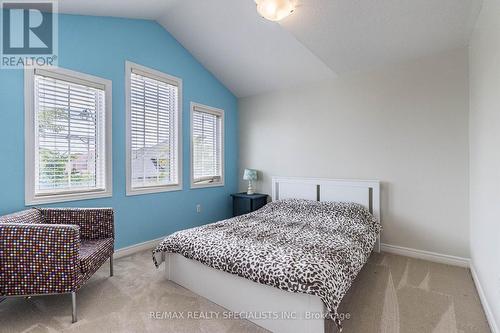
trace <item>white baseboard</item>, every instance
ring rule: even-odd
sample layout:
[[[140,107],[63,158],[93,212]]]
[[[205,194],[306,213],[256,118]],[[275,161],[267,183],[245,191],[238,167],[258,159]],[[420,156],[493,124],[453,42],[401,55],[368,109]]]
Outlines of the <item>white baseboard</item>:
[[[463,267],[470,267],[470,260],[467,258],[458,257],[421,250],[381,243],[381,251],[395,254],[440,263]],[[145,250],[152,249],[160,243],[165,237],[161,237],[159,238],[125,247],[115,251],[114,258],[119,258],[133,254]]]
[[[387,244],[381,243],[381,251],[400,255],[430,261],[445,264],[456,266],[465,267],[469,267],[470,259],[448,255],[431,252],[427,251],[404,247]]]
[[[115,259],[131,255],[135,253],[147,250],[151,250],[157,246],[164,238],[165,237],[162,237],[148,241],[136,244],[116,250],[113,256]]]
[[[472,262],[470,264],[470,268],[472,275],[473,280],[476,286],[481,302],[482,305],[492,333],[500,333],[500,331],[497,325],[495,318],[487,300],[483,289],[479,279],[476,272],[475,268]]]

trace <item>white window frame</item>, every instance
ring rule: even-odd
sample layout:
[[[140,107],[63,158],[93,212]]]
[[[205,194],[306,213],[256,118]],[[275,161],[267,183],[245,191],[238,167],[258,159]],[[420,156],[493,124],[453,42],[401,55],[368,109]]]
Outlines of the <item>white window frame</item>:
[[[182,101],[182,79],[129,61],[125,61],[125,85],[126,107],[126,195],[129,196],[163,192],[178,191],[183,189],[182,136],[182,116],[183,112]],[[170,82],[178,87],[178,113],[177,117],[178,121],[176,134],[178,143],[177,152],[177,161],[178,165],[177,169],[178,179],[178,184],[139,188],[132,188],[131,145],[131,95],[130,86],[132,69],[143,73],[149,77],[168,82]]]
[[[106,154],[105,159],[105,190],[85,190],[66,193],[62,193],[42,195],[35,195],[35,149],[36,145],[35,110],[34,86],[35,72],[38,68],[26,68],[24,72],[25,110],[25,205],[31,205],[53,203],[80,200],[102,198],[112,196],[112,81],[99,77],[71,70],[58,67],[59,68],[43,68],[43,73],[52,77],[87,85],[95,85],[104,86],[105,98],[105,150]]]
[[[221,187],[225,186],[225,155],[224,151],[225,143],[225,133],[224,129],[225,125],[225,121],[224,110],[217,108],[205,105],[199,103],[191,102],[190,105],[190,155],[191,159],[190,164],[190,181],[192,189],[212,187]],[[196,109],[200,109],[204,112],[211,113],[221,117],[221,150],[220,154],[221,158],[221,179],[219,182],[206,184],[194,184],[194,160],[193,137],[193,114]]]

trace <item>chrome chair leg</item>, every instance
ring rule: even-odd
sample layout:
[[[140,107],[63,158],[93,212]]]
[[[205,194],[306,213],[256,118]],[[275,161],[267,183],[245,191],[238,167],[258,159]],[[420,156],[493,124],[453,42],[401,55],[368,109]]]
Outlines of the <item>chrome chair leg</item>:
[[[114,274],[113,269],[113,254],[111,254],[110,259],[110,276],[111,278]]]
[[[72,323],[76,323],[77,321],[77,315],[76,298],[76,292],[72,292],[71,294],[72,300]]]

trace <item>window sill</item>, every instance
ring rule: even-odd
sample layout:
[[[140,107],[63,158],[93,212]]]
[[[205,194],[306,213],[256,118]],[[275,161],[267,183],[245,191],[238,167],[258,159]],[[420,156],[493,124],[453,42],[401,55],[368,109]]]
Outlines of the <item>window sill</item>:
[[[149,187],[139,188],[133,188],[127,187],[126,196],[142,195],[149,194],[168,192],[176,191],[180,191],[183,189],[181,184],[177,185],[173,185],[163,186],[153,187],[147,188]]]
[[[216,187],[223,187],[225,186],[224,182],[217,182],[217,183],[199,184],[197,184],[191,183],[191,189],[205,188]]]
[[[94,192],[68,193],[62,194],[57,194],[41,196],[37,196],[30,198],[25,198],[25,205],[30,206],[42,204],[56,203],[72,201],[85,200],[103,198],[112,197],[112,191],[96,191]]]

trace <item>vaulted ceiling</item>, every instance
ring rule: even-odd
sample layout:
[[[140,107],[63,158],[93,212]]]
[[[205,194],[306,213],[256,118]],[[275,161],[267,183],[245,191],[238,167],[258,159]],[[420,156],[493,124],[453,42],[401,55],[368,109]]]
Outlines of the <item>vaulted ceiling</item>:
[[[59,11],[65,13],[153,19],[160,23],[209,70],[238,97],[243,97],[280,89],[313,81],[323,80],[354,71],[366,70],[387,64],[400,62],[466,46],[470,36],[481,5],[481,0],[300,0],[294,14],[278,23],[267,21],[257,14],[253,0],[59,0]]]

